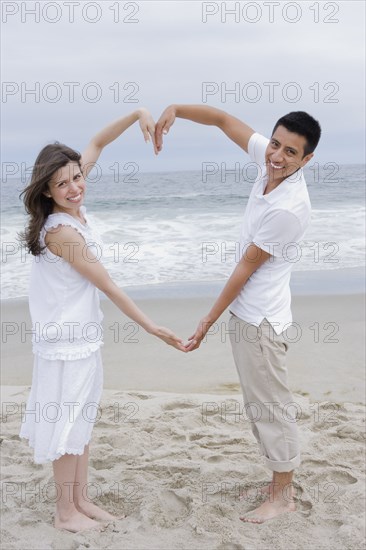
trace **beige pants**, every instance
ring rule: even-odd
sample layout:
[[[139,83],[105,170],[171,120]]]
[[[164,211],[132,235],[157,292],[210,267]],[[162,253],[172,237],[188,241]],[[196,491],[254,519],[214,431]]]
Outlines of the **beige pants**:
[[[229,322],[230,336],[234,358],[238,372],[243,393],[246,414],[250,420],[253,433],[259,444],[267,466],[270,470],[278,472],[289,472],[300,465],[300,457],[296,416],[299,407],[294,401],[288,387],[287,379],[286,358],[287,344],[282,334],[278,336],[265,318],[259,327],[250,324],[232,315]]]

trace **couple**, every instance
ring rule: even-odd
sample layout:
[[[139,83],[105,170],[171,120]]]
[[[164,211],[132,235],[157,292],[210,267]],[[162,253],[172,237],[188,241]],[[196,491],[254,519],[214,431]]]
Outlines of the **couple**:
[[[209,329],[226,309],[230,307],[230,334],[233,352],[253,433],[259,444],[267,466],[273,473],[272,481],[262,491],[268,495],[267,501],[241,520],[259,524],[278,515],[295,509],[292,491],[293,471],[300,463],[296,417],[289,417],[286,405],[293,401],[287,382],[286,359],[287,345],[282,332],[291,322],[290,296],[291,254],[297,252],[293,245],[302,239],[310,218],[310,203],[302,168],[312,158],[321,134],[319,123],[305,112],[292,112],[278,120],[268,140],[240,120],[218,109],[197,105],[172,105],[165,110],[156,125],[148,111],[142,108],[112,123],[95,135],[82,155],[64,145],[57,143],[44,147],[37,157],[29,184],[22,193],[29,220],[21,239],[34,257],[31,273],[29,303],[35,333],[33,340],[34,363],[32,385],[20,433],[34,449],[35,463],[52,462],[55,482],[60,496],[56,504],[55,527],[76,532],[100,527],[96,520],[107,521],[115,517],[84,498],[83,489],[88,482],[89,443],[93,424],[90,417],[85,421],[82,408],[89,403],[99,403],[102,391],[101,342],[88,331],[88,339],[84,339],[83,326],[99,327],[102,317],[99,304],[98,288],[124,313],[150,333],[185,353],[197,349]],[[138,120],[146,142],[152,140],[156,154],[162,150],[163,138],[169,131],[176,117],[216,126],[245,151],[259,167],[259,175],[253,186],[244,215],[240,239],[243,255],[215,303],[186,344],[168,329],[157,325],[114,283],[97,257],[102,243],[90,223],[83,203],[86,186],[85,179],[105,147]],[[50,403],[56,403],[59,413],[56,421],[34,411],[44,411]],[[71,325],[74,338],[69,339]]]

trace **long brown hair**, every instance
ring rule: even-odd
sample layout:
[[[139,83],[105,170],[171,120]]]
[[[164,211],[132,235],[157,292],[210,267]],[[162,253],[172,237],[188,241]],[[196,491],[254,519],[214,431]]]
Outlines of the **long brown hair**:
[[[80,161],[81,157],[80,153],[70,148],[63,144],[56,142],[56,143],[45,146],[40,152],[35,162],[32,173],[31,180],[28,186],[24,189],[20,195],[23,199],[26,211],[30,216],[30,218],[24,232],[19,234],[20,240],[23,242],[30,253],[36,256],[42,252],[42,248],[39,242],[39,235],[47,217],[53,212],[54,202],[51,197],[47,197],[44,193],[48,191],[51,178],[56,171],[65,166],[70,162],[76,162],[81,170]]]

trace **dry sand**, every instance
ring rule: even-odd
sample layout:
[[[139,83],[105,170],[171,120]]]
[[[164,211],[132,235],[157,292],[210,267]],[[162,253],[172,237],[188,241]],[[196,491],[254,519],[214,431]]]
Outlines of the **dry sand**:
[[[300,340],[291,346],[288,361],[290,382],[299,411],[299,422],[302,444],[302,464],[295,476],[297,512],[283,516],[259,526],[241,523],[239,516],[260,504],[259,493],[239,502],[239,492],[248,487],[258,488],[269,479],[269,473],[263,465],[244,410],[228,341],[224,341],[222,329],[194,354],[184,355],[139,332],[138,343],[113,342],[114,331],[106,329],[106,344],[104,349],[105,387],[99,418],[93,432],[88,495],[112,513],[127,512],[127,519],[111,523],[103,533],[70,533],[57,531],[52,527],[55,495],[51,465],[35,465],[26,442],[18,439],[22,404],[26,401],[31,377],[30,343],[9,337],[3,351],[2,388],[3,413],[2,418],[2,549],[9,549],[175,549],[258,550],[363,549],[365,545],[365,484],[364,459],[365,427],[363,345],[363,296],[296,297],[294,301],[294,317],[303,331]],[[146,301],[142,305],[154,318],[187,337],[210,301],[204,298],[195,300]],[[8,302],[3,309],[3,323],[27,321],[26,305],[21,302]],[[103,304],[106,314],[105,327],[127,322],[111,304]]]

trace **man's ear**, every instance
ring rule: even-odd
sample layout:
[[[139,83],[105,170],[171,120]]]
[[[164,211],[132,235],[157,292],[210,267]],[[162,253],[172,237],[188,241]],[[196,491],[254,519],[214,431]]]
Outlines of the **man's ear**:
[[[312,157],[313,159],[314,153],[311,153],[307,155],[302,159],[301,163],[302,161],[302,166],[305,166],[311,159]]]

